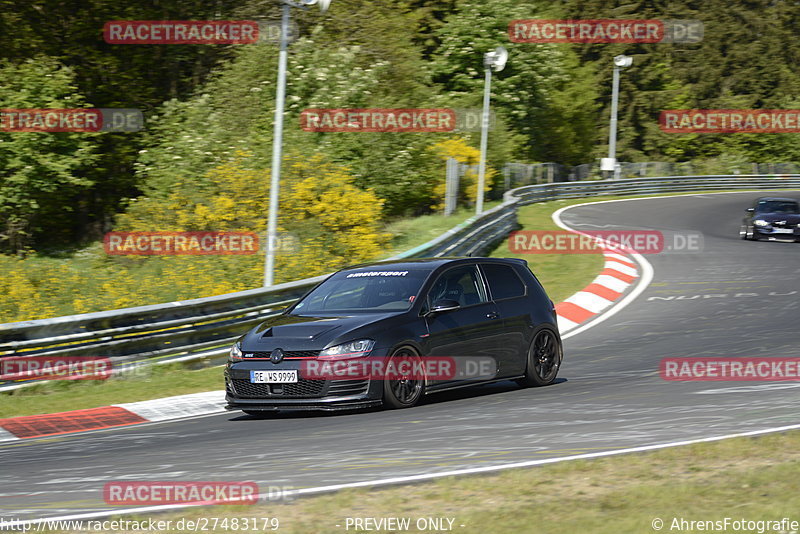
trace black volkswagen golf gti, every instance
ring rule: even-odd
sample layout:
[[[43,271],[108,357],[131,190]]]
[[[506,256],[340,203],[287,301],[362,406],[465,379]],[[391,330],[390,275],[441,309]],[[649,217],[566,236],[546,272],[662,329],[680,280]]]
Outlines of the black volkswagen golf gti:
[[[227,408],[255,415],[276,409],[331,410],[379,405],[401,409],[417,404],[423,395],[449,389],[511,379],[523,386],[551,385],[562,362],[562,348],[554,305],[524,260],[487,258],[436,258],[384,262],[345,269],[329,276],[288,309],[251,330],[233,345],[225,372]]]

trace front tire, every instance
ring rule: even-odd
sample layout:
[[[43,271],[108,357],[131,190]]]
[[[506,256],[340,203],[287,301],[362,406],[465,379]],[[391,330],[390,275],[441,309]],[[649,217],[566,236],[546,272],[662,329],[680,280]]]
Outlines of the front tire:
[[[552,384],[555,380],[563,358],[563,350],[561,342],[556,333],[549,328],[541,328],[535,335],[528,351],[525,377],[516,381],[521,387],[542,386]]]
[[[417,377],[399,376],[396,378],[384,378],[383,404],[390,409],[400,409],[413,407],[419,402],[424,392],[424,381],[423,377]],[[421,362],[421,358],[414,350],[409,347],[402,347],[394,352],[390,358],[387,368],[391,367],[391,361],[396,362],[401,359]]]

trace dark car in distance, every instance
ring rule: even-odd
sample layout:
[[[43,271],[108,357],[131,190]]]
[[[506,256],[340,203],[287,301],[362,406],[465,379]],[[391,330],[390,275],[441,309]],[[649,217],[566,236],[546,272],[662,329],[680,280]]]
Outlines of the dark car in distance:
[[[225,371],[227,409],[255,415],[274,410],[332,410],[381,405],[392,408],[412,407],[426,394],[467,386],[512,379],[523,386],[549,385],[554,381],[564,356],[553,303],[524,260],[474,257],[403,260],[356,266],[332,274],[285,311],[253,328],[233,345]],[[309,374],[309,370],[356,368],[372,372],[351,374]],[[375,373],[375,368],[395,372]]]
[[[747,208],[740,230],[740,237],[747,240],[776,239],[787,239],[800,242],[800,204],[797,199],[777,197],[762,197],[757,199],[752,206]]]

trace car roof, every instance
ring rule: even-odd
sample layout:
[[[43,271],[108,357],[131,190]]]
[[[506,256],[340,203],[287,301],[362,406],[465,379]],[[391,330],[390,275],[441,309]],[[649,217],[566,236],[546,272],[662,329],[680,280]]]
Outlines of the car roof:
[[[436,258],[419,258],[388,260],[376,262],[359,264],[342,269],[338,272],[343,272],[377,267],[377,266],[408,270],[424,267],[428,270],[432,271],[444,265],[475,262],[478,261],[483,262],[527,265],[525,260],[513,258],[464,257],[440,257]]]
[[[765,201],[783,201],[798,202],[798,199],[785,197],[759,197],[756,202]]]

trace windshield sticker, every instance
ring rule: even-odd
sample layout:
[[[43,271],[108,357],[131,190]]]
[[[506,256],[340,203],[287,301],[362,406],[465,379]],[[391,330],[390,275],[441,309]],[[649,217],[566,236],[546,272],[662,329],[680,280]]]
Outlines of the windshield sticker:
[[[367,272],[352,273],[347,275],[346,278],[364,277],[387,276],[406,276],[408,273],[408,271],[371,271]]]

